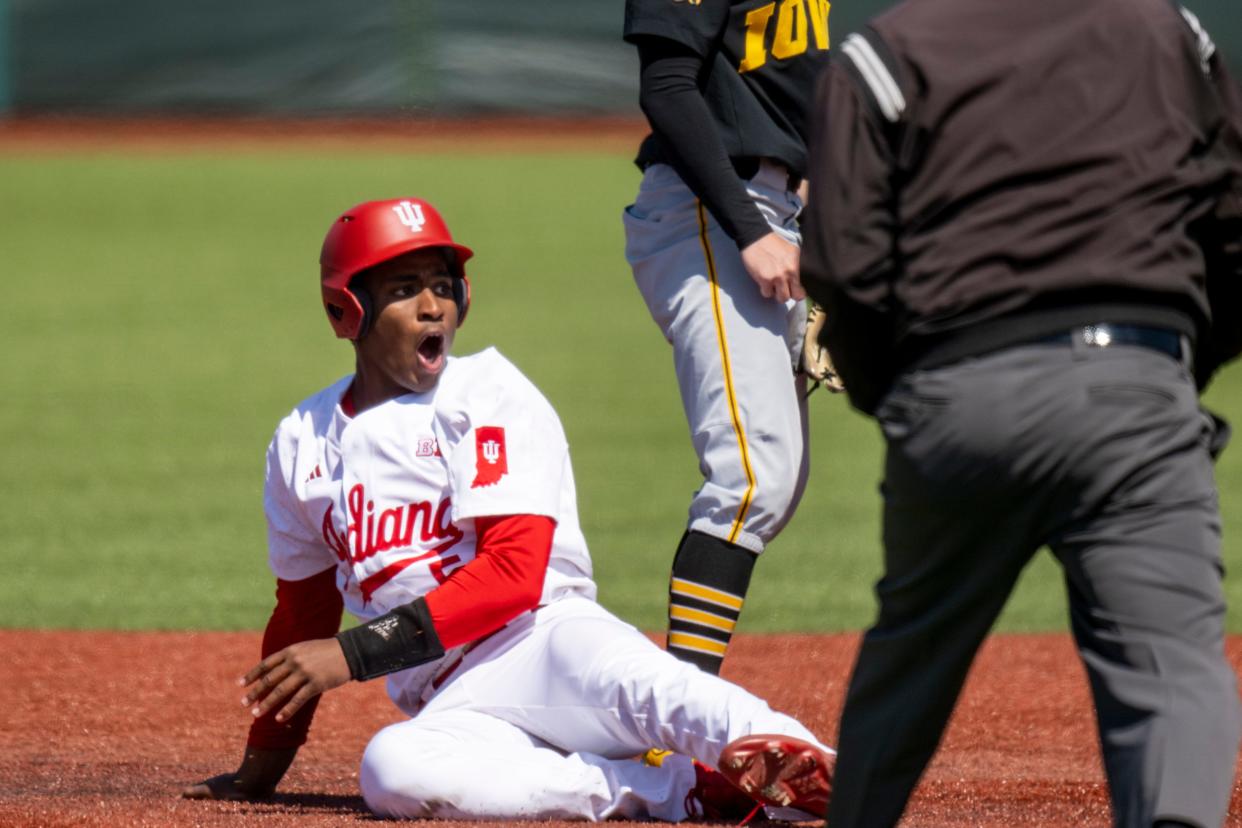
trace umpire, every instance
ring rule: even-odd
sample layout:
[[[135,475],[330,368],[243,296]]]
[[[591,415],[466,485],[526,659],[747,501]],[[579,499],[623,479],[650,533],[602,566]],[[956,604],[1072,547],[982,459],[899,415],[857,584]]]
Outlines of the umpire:
[[[1242,351],[1242,96],[1194,16],[1163,0],[906,0],[839,45],[821,83],[815,111],[802,281],[830,315],[823,337],[855,406],[879,420],[887,445],[883,487],[885,574],[878,584],[879,616],[863,640],[844,708],[829,826],[893,826],[937,745],[974,655],[1034,552],[1047,544],[1064,568],[1073,634],[1092,689],[1117,826],[1220,826],[1226,813],[1240,732],[1236,679],[1224,656],[1221,532],[1211,456],[1225,440],[1225,426],[1199,409],[1198,394],[1219,366]]]

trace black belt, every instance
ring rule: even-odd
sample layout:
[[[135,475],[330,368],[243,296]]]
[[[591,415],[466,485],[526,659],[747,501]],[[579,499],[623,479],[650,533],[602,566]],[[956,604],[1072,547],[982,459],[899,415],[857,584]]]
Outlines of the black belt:
[[[1037,340],[1040,343],[1067,344],[1078,343],[1093,347],[1108,347],[1118,345],[1128,345],[1144,347],[1164,353],[1180,361],[1183,357],[1183,335],[1173,330],[1124,324],[1101,323],[1079,327]]]

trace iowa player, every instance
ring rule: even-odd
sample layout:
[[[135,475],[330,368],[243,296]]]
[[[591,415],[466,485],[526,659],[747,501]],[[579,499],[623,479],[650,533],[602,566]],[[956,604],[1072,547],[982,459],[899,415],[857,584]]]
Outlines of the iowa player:
[[[638,197],[625,211],[626,255],[651,315],[673,347],[675,367],[692,440],[705,481],[690,504],[688,524],[673,561],[669,603],[669,651],[717,674],[741,609],[756,558],[787,522],[803,493],[807,474],[806,412],[801,380],[794,374],[805,322],[799,274],[799,185],[806,168],[806,114],[817,73],[828,53],[828,2],[824,0],[627,0],[624,37],[637,47],[640,60],[640,102],[652,129],[635,159],[644,174]]]

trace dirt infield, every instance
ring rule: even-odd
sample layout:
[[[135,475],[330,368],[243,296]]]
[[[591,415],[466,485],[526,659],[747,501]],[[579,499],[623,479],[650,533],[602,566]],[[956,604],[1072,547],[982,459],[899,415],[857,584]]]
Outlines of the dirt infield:
[[[43,153],[76,152],[130,152],[158,154],[235,148],[278,151],[362,149],[397,152],[482,152],[486,153],[590,151],[627,154],[635,152],[647,129],[642,119],[615,117],[568,118],[564,117],[422,118],[395,117],[362,119],[158,117],[132,118],[69,116],[0,118],[0,152]]]
[[[377,682],[343,687],[325,697],[310,738],[274,801],[259,804],[188,802],[176,796],[185,784],[236,767],[248,725],[232,679],[252,663],[259,648],[259,634],[0,632],[0,826],[298,826],[374,824],[357,793],[357,762],[371,733],[400,717]],[[995,637],[984,649],[940,751],[909,809],[907,826],[1079,828],[1109,824],[1109,812],[1085,679],[1065,635]],[[365,145],[372,149],[480,151],[634,151],[645,129],[638,121],[558,120],[432,121],[112,120],[81,118],[0,119],[0,152],[129,151],[158,153],[248,147],[274,150]],[[831,742],[857,636],[739,636],[724,673],[799,718]],[[1235,785],[1229,825],[1242,828],[1242,790]],[[1241,638],[1228,642],[1234,670],[1242,668]]]
[[[0,744],[0,826],[304,826],[372,823],[357,793],[356,765],[370,733],[400,717],[383,693],[382,682],[346,686],[325,696],[308,742],[274,801],[258,805],[183,801],[176,796],[184,784],[236,767],[247,726],[231,679],[251,664],[260,644],[258,634],[0,632]],[[1085,678],[1064,635],[997,636],[983,650],[941,749],[914,799],[904,826],[1056,827],[1107,826],[1109,813]],[[726,664],[726,675],[802,719],[817,733],[831,741],[857,636],[740,636]],[[1242,790],[1235,786],[1229,826],[1242,826]],[[1242,638],[1228,642],[1234,669],[1242,665]]]

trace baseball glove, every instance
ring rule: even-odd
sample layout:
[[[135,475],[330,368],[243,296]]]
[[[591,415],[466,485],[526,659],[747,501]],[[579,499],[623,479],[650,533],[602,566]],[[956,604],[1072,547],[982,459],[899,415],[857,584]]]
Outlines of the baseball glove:
[[[826,311],[815,302],[808,302],[808,315],[805,336],[802,349],[800,371],[814,382],[808,394],[821,386],[834,393],[839,393],[845,390],[844,385],[834,368],[828,351],[819,342],[819,335],[826,320]]]

